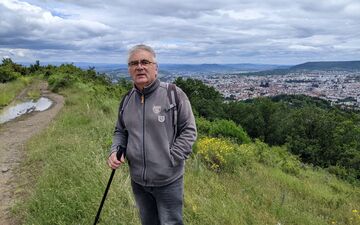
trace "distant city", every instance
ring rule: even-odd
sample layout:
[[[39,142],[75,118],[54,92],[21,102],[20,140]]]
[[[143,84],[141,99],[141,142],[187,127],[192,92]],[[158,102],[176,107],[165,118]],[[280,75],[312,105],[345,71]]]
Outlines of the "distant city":
[[[280,95],[284,94],[289,95],[304,95],[321,98],[329,101],[333,105],[339,105],[345,108],[360,109],[360,61],[347,61],[345,62],[313,62],[292,66],[261,65],[251,64],[243,64],[221,65],[213,64],[191,65],[167,65],[160,67],[160,79],[167,81],[172,81],[179,77],[198,79],[215,88],[228,100],[236,100],[240,101],[260,97],[264,97]],[[106,70],[102,71],[114,79],[121,77],[128,77],[125,67],[117,69]]]
[[[348,108],[360,109],[360,70],[351,72],[347,71],[313,71],[293,72],[283,75],[255,76],[222,75],[212,76],[195,76],[192,78],[200,79],[205,83],[214,87],[223,94],[225,98],[232,100],[243,100],[260,97],[282,95],[280,94],[293,95],[305,95],[328,100],[334,105],[339,105]]]

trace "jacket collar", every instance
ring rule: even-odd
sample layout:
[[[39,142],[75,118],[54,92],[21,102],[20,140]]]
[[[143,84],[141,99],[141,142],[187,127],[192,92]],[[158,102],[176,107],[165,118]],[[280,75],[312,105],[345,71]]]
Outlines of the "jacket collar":
[[[143,90],[139,90],[136,86],[135,84],[134,86],[135,90],[141,94],[146,95],[148,95],[157,89],[160,85],[160,80],[156,78],[152,83],[147,86],[145,86]]]

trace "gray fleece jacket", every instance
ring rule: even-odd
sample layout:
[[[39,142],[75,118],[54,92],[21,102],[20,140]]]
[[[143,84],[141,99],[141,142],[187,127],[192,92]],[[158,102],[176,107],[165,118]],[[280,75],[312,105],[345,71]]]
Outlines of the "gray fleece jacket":
[[[131,180],[139,184],[145,186],[161,186],[169,184],[183,175],[184,171],[184,161],[188,158],[192,151],[192,146],[196,139],[197,134],[194,116],[191,107],[190,103],[186,95],[181,89],[177,87],[177,93],[179,100],[179,104],[177,107],[177,133],[175,138],[175,132],[173,120],[173,115],[174,111],[168,97],[167,85],[157,79],[141,91],[134,87],[134,91],[132,91],[122,113],[123,123],[120,120],[120,109],[114,133],[111,149],[111,153],[117,151],[118,146],[126,147],[126,156],[130,169]]]

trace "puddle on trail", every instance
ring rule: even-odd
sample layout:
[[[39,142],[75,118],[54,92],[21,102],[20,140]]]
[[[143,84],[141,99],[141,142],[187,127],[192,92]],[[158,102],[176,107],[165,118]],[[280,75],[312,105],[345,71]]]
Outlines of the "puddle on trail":
[[[0,124],[7,122],[20,116],[34,111],[44,111],[49,108],[52,104],[52,102],[49,98],[42,97],[36,101],[33,101],[33,100],[17,104],[17,105],[6,108],[5,109],[0,115]]]

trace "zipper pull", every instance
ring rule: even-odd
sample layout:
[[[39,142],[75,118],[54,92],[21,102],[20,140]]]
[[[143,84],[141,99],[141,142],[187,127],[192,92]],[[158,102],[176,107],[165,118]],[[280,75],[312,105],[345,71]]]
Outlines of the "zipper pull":
[[[144,95],[142,93],[141,98],[141,104],[144,104]]]

